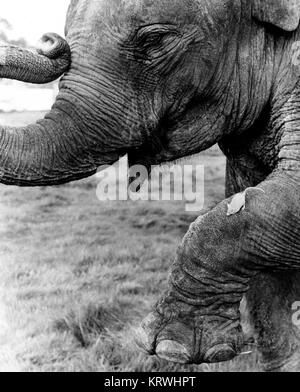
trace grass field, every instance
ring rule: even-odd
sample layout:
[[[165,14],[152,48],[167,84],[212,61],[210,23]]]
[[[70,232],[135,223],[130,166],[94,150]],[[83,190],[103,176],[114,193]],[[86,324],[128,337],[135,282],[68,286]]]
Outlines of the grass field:
[[[212,366],[179,366],[146,356],[138,351],[134,343],[134,329],[147,314],[166,286],[168,272],[180,240],[196,216],[185,212],[183,202],[99,202],[96,196],[97,178],[94,178],[54,188],[47,187],[30,189],[0,186],[0,270],[1,295],[0,318],[0,370],[47,371],[168,371],[252,371],[260,369],[256,353],[240,357],[229,363]],[[205,208],[210,208],[224,197],[224,182],[225,160],[216,149],[199,157],[199,162],[205,162]],[[22,125],[40,117],[39,113],[0,114],[0,124]]]

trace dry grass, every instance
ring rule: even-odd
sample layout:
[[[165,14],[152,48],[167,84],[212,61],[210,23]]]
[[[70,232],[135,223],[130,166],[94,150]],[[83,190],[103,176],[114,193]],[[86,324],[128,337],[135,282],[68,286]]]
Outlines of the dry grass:
[[[180,240],[195,216],[185,213],[181,202],[122,202],[100,203],[96,196],[96,179],[93,178],[61,187],[28,189],[0,186],[1,204],[0,242],[1,268],[1,298],[5,305],[6,319],[0,331],[0,369],[32,371],[168,371],[249,371],[260,370],[256,354],[238,358],[232,362],[215,366],[180,366],[142,355],[134,344],[134,329],[148,312],[165,288],[168,271]],[[224,159],[217,153],[203,155],[206,163],[206,207],[212,206],[224,197]],[[24,115],[0,115],[2,122],[20,124],[24,122]],[[37,114],[28,114],[26,121],[31,121]]]

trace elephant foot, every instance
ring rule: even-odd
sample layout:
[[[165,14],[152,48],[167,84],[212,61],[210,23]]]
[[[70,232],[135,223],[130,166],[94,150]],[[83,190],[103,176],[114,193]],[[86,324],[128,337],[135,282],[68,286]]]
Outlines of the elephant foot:
[[[190,305],[178,300],[169,293],[158,304],[153,312],[143,321],[141,326],[137,333],[136,339],[138,346],[151,355],[156,355],[160,358],[173,362],[184,364],[190,364],[213,363],[227,361],[232,359],[240,353],[244,342],[242,330],[240,324],[239,319],[230,319],[219,316],[207,315],[205,309]]]
[[[282,331],[282,337],[286,333],[285,338],[281,344],[277,346],[271,346],[273,350],[270,350],[270,345],[267,347],[261,345],[262,364],[264,371],[269,372],[300,372],[300,343],[298,331],[286,329]],[[291,332],[288,336],[287,332]]]
[[[269,372],[300,372],[300,351],[297,351],[290,356],[286,358],[281,360],[277,360],[273,362],[263,362],[263,365],[264,371]]]

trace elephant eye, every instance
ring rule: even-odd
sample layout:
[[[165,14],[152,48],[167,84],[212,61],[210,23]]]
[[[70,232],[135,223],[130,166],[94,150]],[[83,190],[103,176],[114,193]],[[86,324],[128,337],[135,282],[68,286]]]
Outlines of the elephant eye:
[[[179,32],[175,26],[170,24],[164,25],[150,25],[141,27],[136,33],[134,39],[136,45],[140,48],[147,48],[161,45],[164,39],[173,36],[178,36]]]
[[[123,48],[127,50],[127,57],[133,56],[135,60],[144,61],[149,61],[155,57],[166,47],[177,38],[180,37],[180,33],[175,25],[169,24],[154,24],[152,25],[142,26],[130,36],[128,40],[123,44]]]

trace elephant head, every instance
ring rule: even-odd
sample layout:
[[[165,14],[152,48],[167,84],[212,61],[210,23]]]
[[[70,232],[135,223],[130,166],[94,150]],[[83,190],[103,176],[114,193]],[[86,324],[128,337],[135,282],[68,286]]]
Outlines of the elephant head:
[[[276,72],[271,44],[269,53],[263,50],[261,43],[273,42],[272,32],[268,32],[266,26],[271,25],[287,31],[296,29],[299,19],[299,1],[285,0],[225,0],[162,0],[158,2],[150,0],[72,0],[68,11],[66,25],[66,42],[55,35],[46,35],[43,40],[44,44],[38,53],[7,47],[0,47],[0,77],[8,77],[38,83],[52,80],[67,70],[60,82],[60,91],[55,103],[44,119],[35,124],[20,128],[0,128],[0,157],[1,179],[3,183],[27,186],[60,184],[92,175],[102,164],[112,164],[128,152],[130,163],[143,163],[146,167],[199,152],[218,142],[225,135],[249,128],[258,117],[270,97]]]

